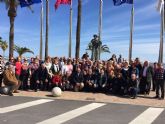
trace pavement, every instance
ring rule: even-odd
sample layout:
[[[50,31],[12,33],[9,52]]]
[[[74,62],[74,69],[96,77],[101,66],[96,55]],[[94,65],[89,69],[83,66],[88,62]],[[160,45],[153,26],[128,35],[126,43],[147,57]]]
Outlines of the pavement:
[[[64,97],[64,92],[62,97],[55,98],[53,97],[41,97],[19,96],[24,93],[22,92],[16,96],[0,96],[0,124],[152,124],[163,124],[165,119],[165,107],[153,107],[149,106],[135,105],[107,102],[100,102],[84,100],[65,100],[60,98]],[[28,93],[33,95],[33,92]],[[38,92],[34,94],[41,93]],[[79,94],[80,96],[83,94]],[[100,94],[96,94],[99,96]]]
[[[159,100],[154,98],[155,94],[155,92],[151,91],[150,95],[138,95],[137,99],[131,99],[127,96],[123,97],[112,95],[100,93],[78,92],[73,92],[67,91],[63,92],[61,96],[59,97],[52,97],[51,92],[41,91],[36,92],[30,91],[20,91],[20,93],[16,94],[13,95],[18,96],[22,96],[38,98],[46,98],[55,99],[70,100],[87,101],[97,102],[112,103],[119,103],[124,104],[139,105],[143,106],[160,107],[165,107],[165,100]]]

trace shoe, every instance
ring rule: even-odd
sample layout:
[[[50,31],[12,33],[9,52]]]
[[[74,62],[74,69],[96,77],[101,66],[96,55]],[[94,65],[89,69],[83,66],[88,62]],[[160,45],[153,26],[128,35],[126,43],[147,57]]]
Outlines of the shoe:
[[[160,97],[159,100],[164,100],[164,98]]]
[[[20,93],[18,92],[20,91],[16,90],[12,93]]]
[[[159,98],[159,96],[155,96],[154,98]]]
[[[162,100],[164,100],[164,97],[161,97]]]
[[[8,95],[10,96],[14,96],[13,93],[9,93]]]

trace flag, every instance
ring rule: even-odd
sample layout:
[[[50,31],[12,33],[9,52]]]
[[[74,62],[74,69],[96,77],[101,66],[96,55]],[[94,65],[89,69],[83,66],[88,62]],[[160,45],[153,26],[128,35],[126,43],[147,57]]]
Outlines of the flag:
[[[161,13],[161,11],[164,5],[162,4],[164,4],[164,0],[158,0],[157,10]]]
[[[71,4],[71,0],[57,0],[55,4],[55,9],[58,9],[59,5],[62,4]]]
[[[43,1],[41,0],[19,0],[20,4],[21,7],[25,7],[29,6],[33,4],[41,3]]]
[[[165,21],[165,11],[164,13],[165,9],[164,0],[158,0],[157,9],[160,13],[162,17],[162,19],[163,17]],[[164,30],[165,28],[165,23],[164,25]]]
[[[118,6],[124,3],[131,4],[133,4],[133,0],[113,0],[115,6]]]

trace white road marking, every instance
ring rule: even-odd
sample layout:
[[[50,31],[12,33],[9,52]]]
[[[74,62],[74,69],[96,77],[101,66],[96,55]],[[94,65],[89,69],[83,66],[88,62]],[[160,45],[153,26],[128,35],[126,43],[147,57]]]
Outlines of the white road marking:
[[[164,110],[164,108],[150,108],[152,107],[149,108],[145,111],[139,115],[139,116],[129,123],[130,124],[151,124]]]
[[[39,99],[41,100],[37,100],[33,101],[20,104],[15,105],[2,108],[0,108],[0,114],[11,112],[17,110],[23,109],[29,107],[34,106],[45,103],[53,101],[54,100],[46,99]]]
[[[37,123],[38,124],[61,124],[72,119],[84,114],[91,111],[95,109],[103,106],[107,104],[101,103],[92,103],[81,107],[67,112],[60,115],[58,115],[47,120]]]

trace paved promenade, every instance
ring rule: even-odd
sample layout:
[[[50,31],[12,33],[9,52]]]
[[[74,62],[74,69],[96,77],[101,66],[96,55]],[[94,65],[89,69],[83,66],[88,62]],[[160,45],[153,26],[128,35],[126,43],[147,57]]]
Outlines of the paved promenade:
[[[152,98],[155,96],[155,92],[151,92],[149,96],[140,95],[136,98],[138,99],[131,99],[128,97],[124,97],[109,95],[104,94],[100,93],[94,93],[76,92],[69,92],[67,91],[63,92],[61,97],[52,97],[50,92],[40,91],[36,92],[30,91],[20,91],[20,93],[13,94],[16,96],[23,96],[39,98],[44,98],[57,99],[72,100],[89,101],[99,102],[112,103],[120,103],[125,104],[140,105],[144,106],[161,107],[165,107],[165,100],[160,100]]]

